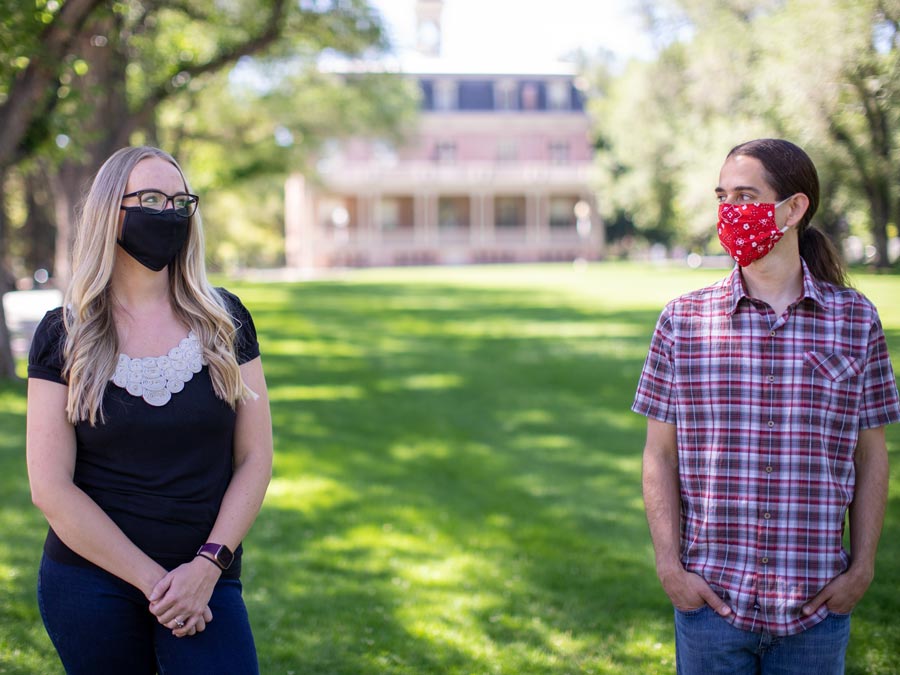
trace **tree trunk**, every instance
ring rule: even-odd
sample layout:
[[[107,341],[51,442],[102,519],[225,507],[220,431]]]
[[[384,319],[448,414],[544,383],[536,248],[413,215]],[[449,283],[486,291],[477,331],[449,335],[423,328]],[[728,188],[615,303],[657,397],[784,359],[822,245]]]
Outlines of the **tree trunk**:
[[[875,263],[878,268],[886,268],[890,266],[888,247],[887,227],[890,221],[893,202],[890,187],[887,180],[879,175],[875,182],[867,191],[871,212],[873,238],[877,253]]]
[[[49,176],[54,195],[53,203],[56,225],[54,265],[54,285],[62,291],[66,288],[71,278],[71,255],[74,238],[74,229],[75,207],[79,198],[85,167],[74,161],[67,161],[62,163],[56,171]]]
[[[75,211],[89,188],[91,178],[101,165],[121,144],[119,140],[129,116],[125,94],[125,67],[127,62],[120,39],[121,17],[108,12],[101,12],[92,21],[78,45],[79,52],[89,64],[88,74],[78,83],[79,95],[94,102],[94,115],[83,122],[83,137],[97,139],[85,147],[85,151],[80,157],[64,160],[50,179],[53,189],[56,224],[55,271],[56,284],[61,290],[67,286],[71,277],[71,255],[75,233]],[[103,35],[108,38],[103,47],[90,39],[94,35]]]
[[[52,205],[52,196],[49,190],[48,178],[42,166],[35,171],[28,173],[24,178],[26,214],[26,219],[20,234],[21,240],[25,247],[23,254],[25,269],[31,274],[40,269],[45,269],[51,276],[53,272],[55,241],[56,236]]]
[[[3,307],[2,298],[5,293],[14,289],[14,278],[8,267],[7,254],[9,250],[9,241],[8,224],[6,208],[6,171],[0,168],[0,379],[17,379],[10,335]]]
[[[12,351],[11,337],[7,324],[2,302],[0,302],[0,379],[18,379],[15,368],[15,361]],[[4,282],[0,282],[0,299],[4,293],[13,289]],[[0,268],[0,275],[6,276],[7,270]]]
[[[41,124],[55,105],[59,66],[70,51],[73,41],[81,32],[83,24],[95,9],[104,4],[103,0],[67,0],[47,27],[41,37],[42,50],[31,58],[28,67],[16,76],[0,108],[0,168],[6,169],[31,153],[44,140],[50,128]],[[26,145],[25,141],[30,135],[34,135],[39,127],[41,132]]]

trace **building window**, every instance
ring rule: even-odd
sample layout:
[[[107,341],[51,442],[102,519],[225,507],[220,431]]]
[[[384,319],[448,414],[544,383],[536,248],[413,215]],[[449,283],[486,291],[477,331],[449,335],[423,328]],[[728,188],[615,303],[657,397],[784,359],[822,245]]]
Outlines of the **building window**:
[[[440,228],[453,229],[468,227],[470,220],[470,201],[468,197],[462,196],[443,196],[438,198],[438,223]]]
[[[568,81],[564,80],[553,80],[548,83],[548,108],[552,110],[568,110],[570,107],[570,94]]]
[[[539,107],[539,93],[537,85],[529,82],[523,84],[521,92],[522,106],[522,110],[537,110]]]
[[[439,163],[446,164],[455,163],[457,156],[457,150],[456,143],[452,141],[443,141],[437,143],[435,147],[435,160]]]
[[[461,81],[458,85],[458,110],[491,110],[493,106],[493,83],[489,80],[471,80],[469,81]]]
[[[576,223],[575,206],[578,200],[576,196],[556,196],[549,199],[549,226],[555,228],[574,228]]]
[[[494,221],[496,227],[520,227],[525,225],[525,198],[522,196],[496,196],[494,203]]]
[[[415,224],[414,211],[414,199],[410,196],[384,196],[379,199],[376,209],[376,222],[379,228],[385,232],[398,231],[407,231],[413,229]]]
[[[568,163],[570,158],[568,142],[562,141],[554,141],[549,144],[549,159],[551,163],[558,164],[564,164]]]
[[[436,80],[434,87],[434,105],[436,110],[447,111],[457,109],[457,85],[455,81],[451,80]]]
[[[495,98],[495,110],[514,110],[518,108],[517,101],[517,90],[515,81],[507,79],[496,81],[494,94]]]
[[[499,139],[497,145],[497,159],[501,162],[510,162],[518,160],[518,145],[516,141],[512,139]]]
[[[399,198],[387,197],[380,200],[378,206],[378,222],[381,229],[386,231],[395,230],[400,227],[400,202]]]

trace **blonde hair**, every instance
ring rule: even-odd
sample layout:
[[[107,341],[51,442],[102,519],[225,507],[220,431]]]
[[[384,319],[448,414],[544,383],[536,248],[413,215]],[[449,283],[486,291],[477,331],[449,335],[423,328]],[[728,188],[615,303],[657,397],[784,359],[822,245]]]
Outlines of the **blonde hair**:
[[[86,420],[92,425],[105,420],[102,404],[106,387],[115,370],[118,359],[118,338],[112,314],[113,303],[110,286],[116,253],[118,225],[121,200],[133,168],[144,159],[159,158],[171,163],[181,174],[187,193],[190,189],[179,164],[167,153],[152,146],[125,147],[112,154],[98,171],[78,215],[73,255],[72,279],[65,296],[64,318],[67,336],[65,341],[63,374],[68,382],[67,418],[74,424]],[[235,407],[240,402],[255,396],[242,379],[234,350],[236,327],[222,297],[208,282],[205,269],[202,223],[199,208],[192,217],[187,241],[175,260],[168,268],[170,295],[174,312],[196,335],[202,347],[216,396]]]

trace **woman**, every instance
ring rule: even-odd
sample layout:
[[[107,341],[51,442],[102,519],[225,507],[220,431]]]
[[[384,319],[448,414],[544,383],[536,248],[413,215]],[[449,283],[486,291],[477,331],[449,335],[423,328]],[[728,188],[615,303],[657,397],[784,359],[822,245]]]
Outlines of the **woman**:
[[[38,597],[43,622],[68,673],[139,673],[258,672],[257,659],[240,585],[241,543],[259,511],[271,473],[272,435],[266,387],[252,319],[236,296],[208,284],[204,267],[204,245],[198,203],[176,161],[165,152],[148,146],[117,150],[101,167],[87,196],[77,225],[72,278],[63,307],[49,312],[38,327],[29,356],[27,459],[33,501],[50,523],[39,574]]]

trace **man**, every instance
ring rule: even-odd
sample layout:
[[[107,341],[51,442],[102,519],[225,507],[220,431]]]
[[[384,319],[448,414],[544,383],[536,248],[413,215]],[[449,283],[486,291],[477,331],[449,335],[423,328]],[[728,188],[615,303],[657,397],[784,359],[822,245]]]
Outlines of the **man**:
[[[818,178],[812,161],[800,148],[784,140],[760,139],[733,148],[722,167],[716,193],[719,203],[718,238],[737,264],[727,279],[672,301],[660,315],[632,409],[648,418],[643,480],[644,497],[660,582],[675,607],[677,669],[681,674],[806,673],[842,674],[850,627],[850,613],[871,583],[887,496],[888,470],[884,425],[900,421],[900,403],[880,321],[872,303],[847,286],[839,259],[825,236],[809,224],[820,200]],[[842,549],[844,519],[849,510],[850,551]]]

